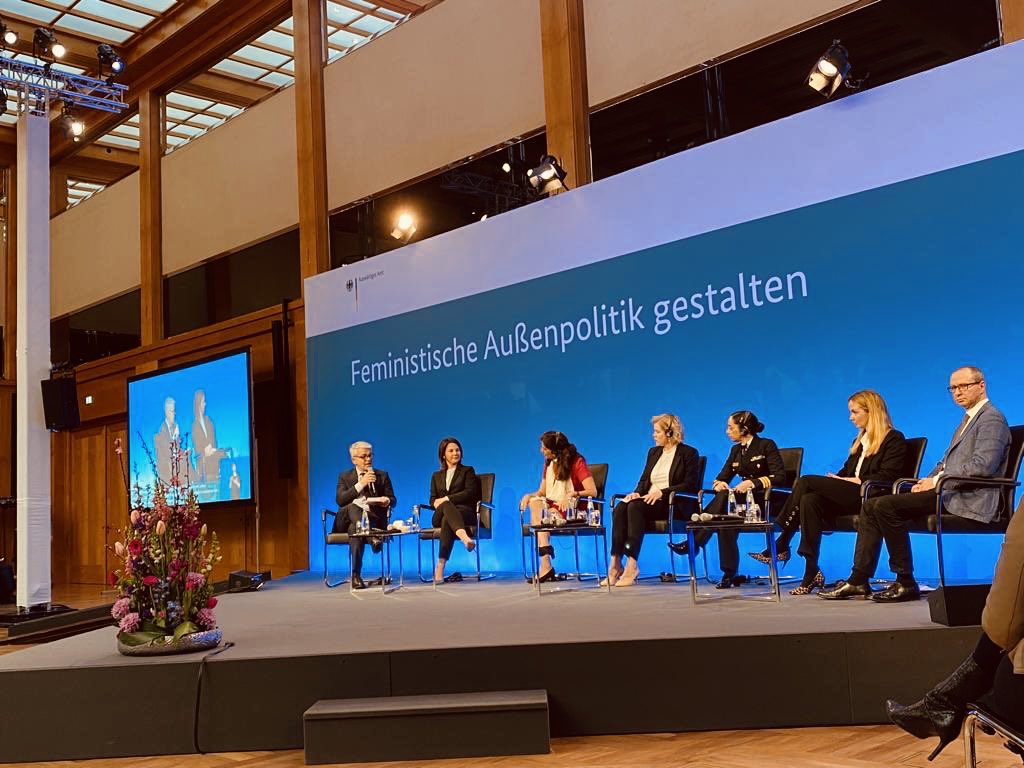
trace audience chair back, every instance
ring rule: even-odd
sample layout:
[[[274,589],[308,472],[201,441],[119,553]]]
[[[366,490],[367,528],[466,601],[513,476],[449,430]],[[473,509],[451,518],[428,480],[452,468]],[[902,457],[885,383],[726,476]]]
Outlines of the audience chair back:
[[[765,511],[766,516],[770,517],[772,508],[776,504],[783,505],[790,494],[800,476],[804,451],[802,447],[779,448],[779,453],[783,463],[784,473],[784,482],[782,486],[772,488],[766,498]]]

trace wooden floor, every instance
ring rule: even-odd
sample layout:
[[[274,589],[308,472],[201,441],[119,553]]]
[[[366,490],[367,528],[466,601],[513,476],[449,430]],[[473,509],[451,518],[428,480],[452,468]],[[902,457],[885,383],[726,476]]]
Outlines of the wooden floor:
[[[878,768],[885,766],[954,768],[963,765],[963,747],[958,741],[948,746],[936,761],[929,764],[926,759],[933,741],[919,741],[890,725],[835,728],[818,728],[570,738],[553,740],[551,754],[541,756],[354,764],[372,768],[480,768],[621,768],[696,766],[704,768]],[[303,765],[303,752],[297,751],[234,753],[19,764],[22,768],[63,766],[141,768],[297,768]],[[1021,760],[1004,749],[993,737],[980,736],[979,765],[985,768],[1021,767]]]

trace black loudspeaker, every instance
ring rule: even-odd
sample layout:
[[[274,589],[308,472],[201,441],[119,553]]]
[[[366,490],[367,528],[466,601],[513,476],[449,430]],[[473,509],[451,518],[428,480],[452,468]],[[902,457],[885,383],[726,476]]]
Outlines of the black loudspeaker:
[[[71,377],[41,380],[45,423],[47,428],[52,431],[62,431],[72,429],[79,426],[80,422],[75,378]]]
[[[947,585],[936,589],[928,594],[928,600],[931,620],[935,623],[951,626],[967,626],[980,625],[982,612],[992,584],[969,584],[967,585]]]

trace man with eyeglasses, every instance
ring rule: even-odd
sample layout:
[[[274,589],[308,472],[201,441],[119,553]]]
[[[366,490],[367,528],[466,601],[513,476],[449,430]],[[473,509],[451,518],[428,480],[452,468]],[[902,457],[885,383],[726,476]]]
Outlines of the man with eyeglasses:
[[[371,529],[387,529],[389,512],[396,504],[396,498],[390,478],[386,472],[372,467],[373,449],[369,442],[357,441],[350,446],[349,453],[354,468],[340,473],[337,484],[336,499],[339,510],[334,523],[334,533],[357,533],[364,511],[368,517]],[[361,589],[366,586],[361,577],[361,567],[365,540],[360,537],[350,540],[352,563],[351,581],[354,588]],[[379,551],[380,541],[374,541],[372,545],[375,552]]]
[[[1010,435],[1005,416],[988,400],[984,375],[978,367],[966,366],[953,371],[948,389],[955,403],[964,410],[963,418],[955,431],[943,457],[928,476],[919,480],[911,489],[911,493],[885,496],[870,500],[864,506],[860,516],[853,568],[848,580],[827,591],[819,592],[820,597],[833,600],[867,598],[883,603],[901,602],[920,599],[920,591],[914,578],[909,527],[913,519],[936,513],[936,483],[943,474],[987,478],[1001,477],[1006,470]],[[955,486],[945,488],[943,494],[943,512],[980,524],[990,523],[1000,515],[1001,490],[997,488],[960,489]],[[868,581],[875,575],[883,539],[888,549],[891,569],[898,577],[894,583],[882,591],[873,593]]]

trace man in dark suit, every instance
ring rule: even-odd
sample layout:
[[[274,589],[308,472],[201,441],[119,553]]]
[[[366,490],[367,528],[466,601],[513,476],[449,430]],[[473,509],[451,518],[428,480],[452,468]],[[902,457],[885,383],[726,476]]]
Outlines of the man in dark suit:
[[[918,481],[907,494],[885,496],[868,501],[861,512],[853,568],[850,578],[833,589],[819,594],[823,599],[844,599],[869,596],[877,602],[899,602],[919,599],[920,591],[914,578],[909,530],[910,520],[936,513],[936,482],[944,474],[982,478],[1001,477],[1006,470],[1010,435],[1005,416],[988,401],[985,379],[981,370],[970,365],[955,370],[951,375],[948,389],[957,405],[964,410],[963,419],[955,431],[943,458],[928,476]],[[961,489],[955,486],[943,492],[943,512],[983,524],[994,521],[1001,512],[1001,492],[999,488]],[[873,594],[869,582],[877,569],[883,539],[890,555],[890,568],[897,574],[897,581],[884,590]]]
[[[395,506],[396,500],[391,480],[386,472],[372,467],[373,451],[371,443],[359,441],[350,445],[349,452],[354,468],[340,473],[337,481],[336,498],[339,510],[334,522],[334,533],[354,534],[358,529],[364,513],[367,515],[371,529],[387,529],[389,511]],[[350,539],[352,566],[351,578],[353,586],[358,589],[366,587],[360,575],[365,540],[361,537]],[[374,551],[379,551],[380,543],[374,542]]]
[[[175,452],[181,450],[179,428],[176,421],[176,403],[172,397],[166,397],[164,405],[164,411],[165,417],[154,437],[155,460],[158,479],[169,485],[175,472]],[[180,478],[183,483],[184,478]]]

